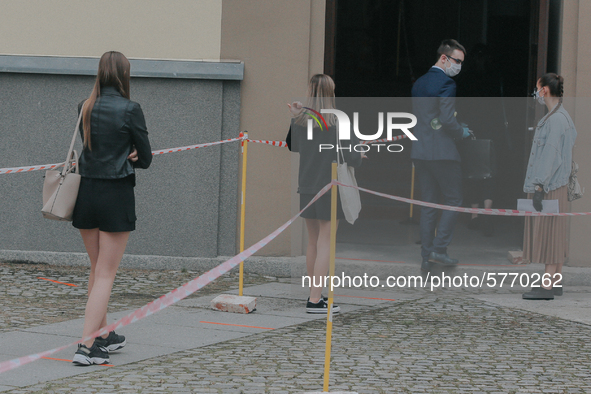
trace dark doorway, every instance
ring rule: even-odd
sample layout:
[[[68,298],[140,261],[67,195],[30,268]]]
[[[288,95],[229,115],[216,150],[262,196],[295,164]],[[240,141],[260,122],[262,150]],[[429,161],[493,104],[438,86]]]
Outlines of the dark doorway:
[[[550,0],[327,0],[327,31],[325,71],[335,79],[337,97],[410,97],[413,83],[436,62],[436,50],[442,39],[455,38],[466,47],[468,54],[461,74],[457,77],[458,95],[496,97],[505,97],[512,104],[511,98],[525,98],[530,94],[540,70],[546,70],[546,61],[552,54],[548,55],[548,13]],[[512,116],[512,108],[509,104],[499,122],[499,142],[495,141],[500,156],[496,190],[503,191],[494,198],[494,208],[513,208],[517,198],[522,198],[523,174],[529,148],[527,128],[533,120],[523,115],[523,107]],[[399,154],[373,153],[357,172],[359,185],[375,190],[376,176],[381,179],[382,192],[407,197],[411,194],[411,179],[410,141],[403,140],[404,152]],[[409,219],[409,205],[362,194],[363,208],[359,220],[378,222],[385,219],[398,221]],[[463,83],[467,88],[470,73],[476,66],[476,59],[485,52],[486,66],[496,77],[480,81],[481,93],[462,88]],[[348,236],[345,224],[340,240],[346,242],[352,231]],[[522,228],[517,218],[511,226]],[[415,222],[419,210],[413,209]],[[416,189],[413,197],[421,199]]]
[[[342,97],[409,97],[414,80],[424,74],[435,62],[437,45],[445,38],[454,38],[461,42],[469,52],[477,44],[487,44],[494,56],[493,62],[501,73],[507,87],[505,93],[506,97],[522,97],[528,93],[529,82],[528,75],[532,20],[531,15],[537,16],[538,0],[376,0],[368,1],[346,0],[327,0],[327,34],[335,38],[327,42],[329,56],[325,59],[325,71],[333,76],[338,86],[338,95]],[[466,63],[470,63],[469,56]]]

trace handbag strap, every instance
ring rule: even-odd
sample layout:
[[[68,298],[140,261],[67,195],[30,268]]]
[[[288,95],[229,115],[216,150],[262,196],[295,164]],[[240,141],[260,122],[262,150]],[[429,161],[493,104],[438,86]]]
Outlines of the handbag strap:
[[[339,165],[342,163],[346,164],[346,162],[343,154],[342,149],[340,142],[339,135],[339,122],[337,122],[336,126],[336,130],[337,150],[337,165]],[[340,150],[340,155],[342,159],[342,161],[339,160],[339,152]]]
[[[75,144],[76,138],[82,118],[83,114],[84,106],[84,104],[83,104],[80,111],[74,131],[73,135],[69,149],[64,166],[62,172],[62,176],[65,176],[69,167],[69,163],[72,159],[72,154],[74,149],[73,149]],[[78,164],[78,160],[76,160],[76,167]]]

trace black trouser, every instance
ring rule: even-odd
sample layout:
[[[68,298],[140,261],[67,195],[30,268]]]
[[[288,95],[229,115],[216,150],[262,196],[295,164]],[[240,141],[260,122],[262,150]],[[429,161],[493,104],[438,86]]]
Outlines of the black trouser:
[[[437,203],[452,206],[462,206],[462,175],[460,162],[449,160],[414,160],[417,178],[420,185],[422,200],[426,202]],[[447,253],[447,247],[451,242],[458,212],[443,210],[437,226],[437,218],[439,209],[426,207],[421,207],[420,231],[422,246],[421,252],[423,260],[426,260],[431,252],[442,253]],[[436,227],[437,231],[435,236]]]

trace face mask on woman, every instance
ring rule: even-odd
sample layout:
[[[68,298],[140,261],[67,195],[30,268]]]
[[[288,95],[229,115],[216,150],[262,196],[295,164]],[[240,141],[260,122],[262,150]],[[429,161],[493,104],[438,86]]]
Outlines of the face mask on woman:
[[[539,93],[542,89],[542,88],[538,90],[535,90],[533,94],[534,99],[536,99],[540,105],[545,105],[545,102],[544,97],[539,95]]]

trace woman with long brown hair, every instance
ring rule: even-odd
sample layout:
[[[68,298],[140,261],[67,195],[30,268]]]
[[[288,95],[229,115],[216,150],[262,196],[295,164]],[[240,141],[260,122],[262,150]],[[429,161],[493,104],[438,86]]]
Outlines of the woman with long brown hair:
[[[329,75],[317,74],[310,79],[308,87],[308,101],[305,107],[299,101],[288,105],[293,118],[286,141],[290,150],[300,154],[298,185],[298,192],[300,196],[300,209],[304,208],[324,186],[331,182],[331,164],[337,157],[337,118],[331,114],[324,116],[326,123],[321,122],[321,128],[316,123],[312,129],[312,138],[309,139],[307,130],[308,120],[312,119],[313,111],[319,113],[321,109],[335,109],[335,83]],[[301,214],[305,221],[308,234],[308,242],[306,256],[307,273],[311,283],[310,292],[306,308],[307,313],[327,313],[328,307],[327,300],[321,294],[323,287],[322,279],[326,276],[329,266],[330,240],[331,198],[330,193],[326,193]],[[362,154],[350,148],[343,143],[343,152],[345,160],[349,166],[357,167],[361,165]],[[337,221],[345,217],[339,199],[337,199]],[[332,145],[334,149],[318,151],[320,144]],[[359,139],[352,134],[350,144],[355,145],[359,143]],[[332,310],[335,314],[341,310],[334,304]]]
[[[83,112],[80,132],[82,136],[84,148],[79,161],[79,172],[81,176],[80,188],[73,215],[73,225],[79,230],[91,263],[88,287],[88,293],[82,337],[84,339],[107,325],[107,307],[116,273],[125,250],[130,233],[135,229],[135,168],[149,168],[152,158],[144,116],[140,105],[130,100],[130,63],[124,55],[110,50],[100,58],[96,81],[89,99],[79,105],[79,111]],[[88,340],[79,345],[73,359],[74,364],[85,365],[110,363],[109,352],[122,348],[126,343],[126,338],[111,331],[108,335]]]
[[[563,77],[553,73],[547,73],[538,80],[534,95],[539,103],[546,106],[549,112],[541,119],[536,128],[523,189],[533,201],[534,209],[542,212],[543,200],[558,200],[560,212],[568,212],[570,207],[568,202],[567,187],[571,171],[573,149],[577,134],[573,121],[563,105]],[[545,264],[545,272],[539,282],[539,286],[522,295],[522,299],[540,299],[549,300],[562,295],[562,267],[568,256],[569,249],[567,233],[568,222],[566,217],[549,216],[551,217],[526,217],[523,252],[523,261]]]

